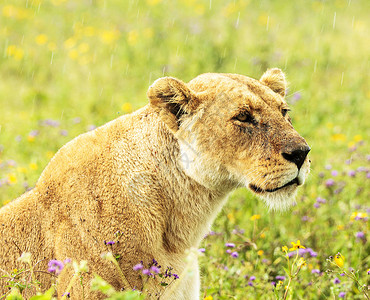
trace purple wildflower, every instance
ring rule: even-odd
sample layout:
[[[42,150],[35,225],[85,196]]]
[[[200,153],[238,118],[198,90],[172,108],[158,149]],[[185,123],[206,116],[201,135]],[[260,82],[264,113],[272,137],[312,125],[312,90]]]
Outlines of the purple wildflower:
[[[175,280],[180,278],[179,277],[178,275],[174,273],[175,274],[172,274]]]
[[[308,216],[304,216],[300,219],[303,221],[309,221],[309,217]]]
[[[60,130],[60,135],[65,136],[69,135],[68,134],[68,131],[64,129],[62,130]]]
[[[226,242],[225,247],[234,248],[235,246],[235,244],[233,243],[227,243]]]
[[[318,269],[314,269],[310,272],[313,274],[321,274],[320,270]]]
[[[348,176],[353,177],[355,177],[356,173],[356,171],[352,170],[348,172]]]
[[[250,281],[248,283],[249,286],[253,287],[253,283],[254,282]]]
[[[326,171],[327,170],[331,170],[332,168],[333,167],[329,164],[325,166]]]
[[[150,267],[151,274],[152,273],[157,274],[161,271],[160,270],[157,266],[154,265]]]
[[[370,275],[370,268],[367,272],[368,275]]]
[[[274,281],[272,281],[271,284],[272,285],[275,287],[276,287],[276,282]]]
[[[60,122],[56,120],[48,119],[47,119],[43,121],[42,120],[41,125],[45,126],[58,127],[60,124]]]
[[[92,124],[87,127],[88,131],[91,131],[95,129],[96,127],[96,126]]]
[[[370,179],[370,172],[369,172],[366,174],[366,178],[369,179]]]
[[[335,181],[331,178],[327,180],[326,179],[325,185],[326,187],[330,187],[334,185],[335,183]]]
[[[345,276],[345,273],[340,273],[340,277],[341,275],[342,277]]]
[[[251,281],[253,281],[257,278],[255,276],[251,276],[249,279]]]
[[[235,251],[231,253],[231,257],[236,258],[239,256],[238,252],[235,252]]]
[[[341,281],[340,282],[339,278],[336,277],[333,281],[334,284],[339,284]]]
[[[320,203],[315,202],[313,206],[318,209],[319,207],[320,209]]]
[[[54,274],[59,275],[63,269],[64,267],[64,263],[58,260],[50,260],[48,264],[48,272],[52,273],[56,273]]]
[[[326,203],[326,199],[319,197],[318,196],[316,200],[318,203],[325,204]]]
[[[104,244],[107,245],[113,245],[117,242],[113,241],[104,241]]]
[[[335,177],[338,175],[338,171],[334,170],[331,172],[331,174],[334,178]]]
[[[356,238],[361,239],[365,239],[365,235],[364,232],[360,232],[362,231],[356,233]]]
[[[142,274],[150,276],[151,275],[152,275],[149,269],[143,269]]]
[[[201,248],[197,250],[200,251],[198,252],[205,253],[205,248]]]
[[[279,281],[283,281],[287,278],[284,276],[279,275],[274,278]]]
[[[344,292],[340,292],[338,296],[340,298],[345,298],[346,293]]]
[[[302,93],[297,92],[293,94],[292,98],[294,101],[295,102],[299,101],[302,97],[301,94]]]
[[[142,269],[143,267],[144,266],[140,263],[138,264],[136,264],[133,268],[134,271],[137,271]]]
[[[80,123],[81,122],[81,118],[77,117],[73,119],[73,123],[76,124]]]
[[[65,296],[68,298],[70,298],[70,293],[68,292],[69,293],[64,293],[62,296],[62,297]]]
[[[39,135],[39,131],[37,130],[32,130],[29,134],[29,136],[33,136],[34,137],[38,135]]]

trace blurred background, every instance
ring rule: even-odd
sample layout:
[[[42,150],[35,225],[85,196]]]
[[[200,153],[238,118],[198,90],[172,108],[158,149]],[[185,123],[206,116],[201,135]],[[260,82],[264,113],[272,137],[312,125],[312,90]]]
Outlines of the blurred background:
[[[235,192],[217,220],[214,229],[216,233],[206,238],[204,245],[206,251],[202,266],[202,290],[216,299],[244,299],[250,293],[250,299],[273,299],[273,288],[276,277],[284,273],[279,250],[282,246],[298,239],[313,249],[317,255],[310,258],[305,277],[293,287],[294,299],[324,299],[343,292],[348,299],[360,297],[361,292],[349,281],[333,284],[332,277],[324,274],[326,258],[340,250],[346,258],[346,263],[364,277],[369,266],[368,219],[369,209],[370,113],[369,56],[370,52],[369,29],[370,2],[365,0],[306,1],[240,0],[230,1],[200,0],[174,1],[164,0],[90,1],[48,0],[1,0],[0,8],[0,205],[7,203],[33,186],[49,160],[62,145],[76,136],[147,104],[146,91],[155,79],[164,76],[172,76],[188,81],[201,73],[210,72],[240,73],[258,79],[267,68],[277,67],[283,69],[290,83],[287,97],[295,127],[311,146],[312,172],[307,184],[300,191],[296,207],[285,213],[269,212],[257,198],[243,188]],[[225,253],[224,242],[233,241],[238,245],[239,258],[233,260]],[[310,274],[317,268],[322,273]],[[249,280],[253,273],[258,279]]]

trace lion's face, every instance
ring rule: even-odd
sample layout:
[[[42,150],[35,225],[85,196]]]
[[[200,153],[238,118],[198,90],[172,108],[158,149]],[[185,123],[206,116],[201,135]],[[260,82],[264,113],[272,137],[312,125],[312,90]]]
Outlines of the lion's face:
[[[159,98],[168,100],[162,119],[167,123],[178,139],[181,153],[180,161],[187,175],[211,189],[231,189],[237,186],[246,186],[253,192],[262,197],[270,208],[283,209],[289,206],[294,200],[294,196],[298,186],[303,184],[309,171],[309,160],[307,156],[310,149],[306,142],[294,129],[288,114],[289,108],[283,97],[285,93],[286,85],[283,73],[277,69],[273,69],[266,72],[259,81],[241,75],[229,74],[203,74],[190,81],[187,85],[179,81],[173,82],[169,79],[170,93],[166,94],[161,90]],[[177,87],[178,82],[181,88]]]

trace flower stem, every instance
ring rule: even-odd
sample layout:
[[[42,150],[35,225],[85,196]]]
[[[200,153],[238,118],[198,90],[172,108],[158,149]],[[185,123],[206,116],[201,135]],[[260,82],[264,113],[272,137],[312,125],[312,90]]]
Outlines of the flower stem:
[[[287,286],[286,289],[283,299],[284,300],[287,298],[288,293],[289,289],[292,279],[291,275],[290,277],[289,275],[289,281]]]

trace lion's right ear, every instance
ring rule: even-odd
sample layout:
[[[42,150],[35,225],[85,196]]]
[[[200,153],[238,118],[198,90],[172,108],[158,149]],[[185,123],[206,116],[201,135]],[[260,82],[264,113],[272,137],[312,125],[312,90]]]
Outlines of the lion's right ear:
[[[156,107],[161,109],[160,114],[162,119],[172,131],[176,132],[179,124],[179,120],[183,114],[189,113],[193,108],[194,110],[196,102],[196,97],[194,92],[190,90],[184,82],[178,79],[171,77],[164,77],[156,80],[149,88],[147,94],[151,104]]]

